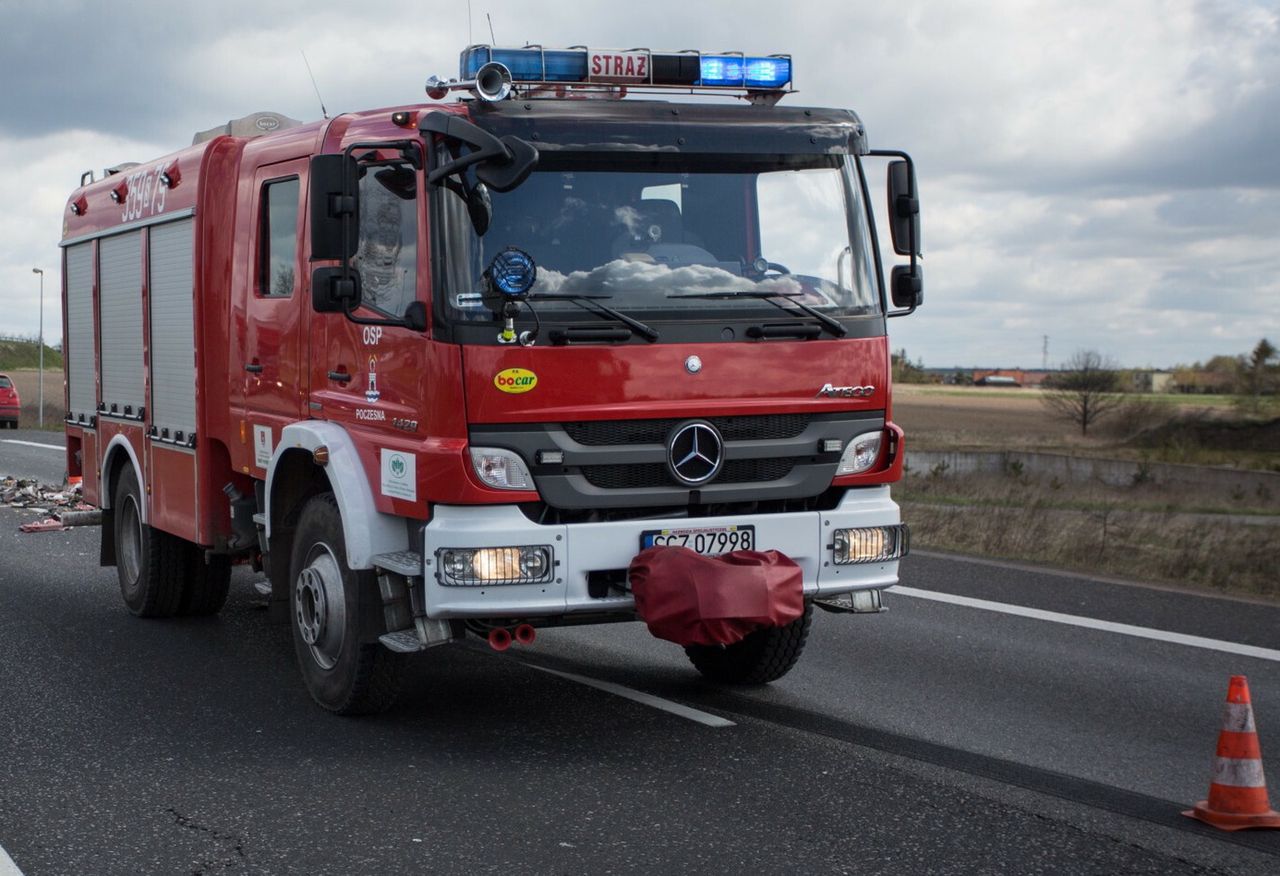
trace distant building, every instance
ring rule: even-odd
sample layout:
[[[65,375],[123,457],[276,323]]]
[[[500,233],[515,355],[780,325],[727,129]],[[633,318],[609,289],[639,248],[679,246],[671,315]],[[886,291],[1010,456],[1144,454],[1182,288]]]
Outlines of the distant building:
[[[1054,372],[1043,370],[1021,369],[973,369],[973,384],[988,386],[1040,386]]]
[[[1177,389],[1177,383],[1172,372],[1152,370],[1135,370],[1128,373],[1130,389],[1135,392],[1150,393],[1161,393],[1172,392]]]

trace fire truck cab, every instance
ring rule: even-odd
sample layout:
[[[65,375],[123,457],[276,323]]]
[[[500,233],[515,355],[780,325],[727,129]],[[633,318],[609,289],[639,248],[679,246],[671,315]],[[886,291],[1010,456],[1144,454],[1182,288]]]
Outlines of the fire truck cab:
[[[905,153],[873,151],[854,112],[778,105],[793,83],[790,57],[470,47],[462,53],[458,79],[428,81],[429,103],[346,114],[306,125],[264,112],[202,135],[192,147],[150,162],[87,175],[67,203],[63,234],[68,468],[104,515],[101,563],[116,566],[128,610],[145,617],[216,613],[224,605],[233,564],[260,567],[273,617],[289,623],[305,684],[320,706],[339,713],[373,712],[392,703],[405,655],[478,633],[496,647],[532,642],[537,627],[636,619],[628,569],[648,547],[682,547],[704,555],[773,550],[791,559],[803,579],[804,615],[732,643],[686,646],[693,665],[714,681],[761,683],[780,677],[799,659],[814,609],[874,613],[907,550],[907,530],[888,491],[903,469],[902,431],[891,421],[887,319],[912,312],[923,300],[916,176]],[[883,275],[866,161],[885,159],[893,249],[910,261]],[[672,101],[673,94],[731,99]]]

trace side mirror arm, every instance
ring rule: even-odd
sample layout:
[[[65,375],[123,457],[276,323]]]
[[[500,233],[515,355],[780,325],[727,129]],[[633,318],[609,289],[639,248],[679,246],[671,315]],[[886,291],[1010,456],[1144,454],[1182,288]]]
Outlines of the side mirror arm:
[[[523,183],[538,162],[538,152],[533,146],[517,137],[507,136],[500,139],[458,115],[441,111],[434,111],[423,116],[419,123],[419,130],[424,134],[437,134],[448,140],[465,144],[473,150],[431,170],[427,177],[428,184],[435,184],[445,177],[463,172],[469,167],[476,165],[476,177],[494,191],[501,192],[510,191]]]

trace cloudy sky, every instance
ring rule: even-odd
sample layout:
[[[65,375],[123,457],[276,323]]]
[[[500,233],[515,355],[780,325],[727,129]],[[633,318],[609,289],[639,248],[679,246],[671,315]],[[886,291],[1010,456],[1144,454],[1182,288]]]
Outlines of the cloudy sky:
[[[488,42],[490,16],[497,43],[791,52],[799,90],[790,103],[850,107],[861,113],[873,147],[907,149],[918,162],[923,205],[927,305],[911,317],[890,322],[893,347],[932,367],[963,365],[1039,366],[1046,334],[1051,366],[1088,347],[1130,366],[1161,366],[1247,352],[1263,335],[1280,344],[1280,4],[1277,0],[1144,0],[868,2],[647,0],[634,6],[600,0],[472,0],[470,26],[466,2],[287,0],[212,0],[206,3],[0,0],[5,26],[0,35],[0,199],[0,334],[36,334],[40,299],[35,266],[45,268],[45,328],[51,340],[61,335],[59,236],[66,197],[86,169],[156,157],[189,144],[192,133],[265,108],[310,121],[321,111],[301,56],[304,49],[330,114],[420,100],[427,74],[456,75],[457,53],[469,40]]]

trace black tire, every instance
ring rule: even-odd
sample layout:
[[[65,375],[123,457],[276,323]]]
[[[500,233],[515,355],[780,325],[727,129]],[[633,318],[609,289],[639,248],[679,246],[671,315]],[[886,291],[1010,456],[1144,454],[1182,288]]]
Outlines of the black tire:
[[[728,684],[763,684],[777,680],[791,670],[800,657],[806,643],[812,619],[812,603],[806,603],[803,615],[791,624],[755,631],[735,644],[724,646],[688,646],[684,649],[689,659],[703,676],[714,682]]]
[[[347,564],[341,516],[333,493],[323,493],[308,500],[300,516],[291,554],[290,575],[290,621],[296,656],[308,691],[319,705],[332,712],[345,715],[371,714],[387,710],[398,697],[404,663],[403,654],[393,653],[380,644],[371,630],[381,629],[381,600],[372,570],[351,570]]]
[[[186,572],[183,541],[142,522],[142,495],[133,467],[126,465],[117,482],[113,502],[114,537],[118,579],[122,597],[130,612],[139,617],[154,618],[172,617],[177,613],[182,602]]]
[[[212,555],[206,563],[204,548],[189,542],[184,542],[186,557],[186,579],[178,614],[185,616],[209,616],[217,614],[224,606],[228,596],[231,573],[231,559],[225,555]]]

